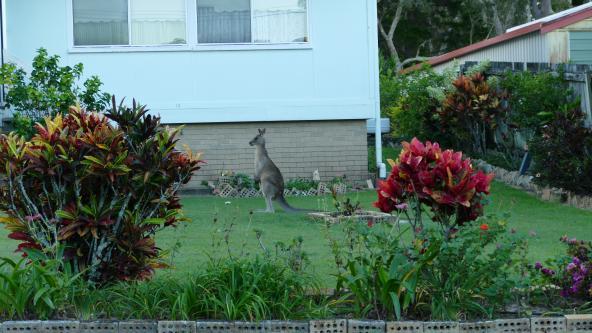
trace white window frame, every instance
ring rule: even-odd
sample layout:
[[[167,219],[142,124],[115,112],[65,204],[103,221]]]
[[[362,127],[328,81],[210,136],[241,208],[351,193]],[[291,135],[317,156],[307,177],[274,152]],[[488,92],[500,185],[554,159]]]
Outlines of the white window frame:
[[[68,40],[68,53],[101,53],[124,52],[139,52],[204,51],[277,50],[306,49],[312,49],[311,34],[312,36],[311,21],[311,15],[310,0],[306,0],[307,20],[307,42],[258,43],[253,42],[253,0],[250,0],[251,4],[251,43],[198,43],[197,20],[197,0],[185,0],[186,6],[186,44],[133,45],[90,45],[78,46],[74,45],[74,31],[73,0],[67,0],[66,8],[67,12]],[[128,0],[128,25],[131,21],[130,0]],[[131,29],[128,30],[130,44],[131,42]]]

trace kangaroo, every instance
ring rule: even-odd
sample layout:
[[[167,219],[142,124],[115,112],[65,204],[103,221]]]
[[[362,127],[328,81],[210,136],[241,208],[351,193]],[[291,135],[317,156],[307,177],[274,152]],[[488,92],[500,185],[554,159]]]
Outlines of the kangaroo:
[[[259,134],[252,139],[249,143],[250,146],[256,146],[255,157],[255,182],[259,182],[261,189],[266,201],[266,209],[260,212],[272,213],[276,212],[275,211],[271,200],[276,200],[285,211],[289,213],[296,213],[304,210],[297,209],[290,206],[285,199],[283,194],[284,190],[284,182],[283,177],[279,169],[270,158],[266,149],[264,136],[266,129],[258,129]]]

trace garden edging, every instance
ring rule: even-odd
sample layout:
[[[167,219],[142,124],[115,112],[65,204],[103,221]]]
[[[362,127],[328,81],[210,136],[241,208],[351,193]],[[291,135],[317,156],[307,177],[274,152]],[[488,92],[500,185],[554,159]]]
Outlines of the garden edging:
[[[282,333],[395,333],[399,332],[412,333],[466,333],[470,332],[487,333],[524,333],[528,332],[537,333],[544,332],[549,333],[592,332],[592,315],[567,315],[560,317],[541,317],[510,319],[502,319],[486,321],[472,322],[437,321],[433,322],[405,321],[350,320],[344,319],[301,321],[267,321],[255,322],[223,321],[71,321],[8,321],[0,324],[1,332],[6,333],[19,332],[36,333],[107,333],[111,332],[126,333],[254,333],[259,332]]]
[[[592,210],[592,197],[577,195],[563,189],[544,187],[537,185],[532,181],[533,176],[522,175],[517,171],[509,171],[503,168],[494,166],[482,160],[476,159],[473,161],[477,167],[485,172],[495,174],[495,180],[505,184],[534,194],[540,199],[544,201],[561,203],[576,208],[588,210]]]

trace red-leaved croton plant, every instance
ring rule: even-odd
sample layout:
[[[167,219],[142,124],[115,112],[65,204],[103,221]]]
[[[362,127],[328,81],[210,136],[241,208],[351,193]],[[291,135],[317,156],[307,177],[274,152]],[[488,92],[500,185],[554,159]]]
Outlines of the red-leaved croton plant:
[[[404,141],[402,150],[397,161],[391,163],[392,171],[386,180],[378,183],[378,200],[374,205],[382,211],[389,213],[395,211],[404,212],[413,224],[415,229],[422,228],[421,214],[427,207],[431,213],[430,219],[441,224],[447,235],[455,228],[469,221],[473,221],[483,214],[483,209],[493,176],[474,169],[469,158],[463,159],[462,152],[456,152],[452,150],[442,150],[438,143],[422,142],[415,138],[409,143]],[[413,210],[412,217],[407,207]]]

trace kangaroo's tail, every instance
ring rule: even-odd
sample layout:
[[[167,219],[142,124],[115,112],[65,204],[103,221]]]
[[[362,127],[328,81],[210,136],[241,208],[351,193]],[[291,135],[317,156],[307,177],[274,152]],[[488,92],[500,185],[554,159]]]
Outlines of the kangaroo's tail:
[[[276,199],[280,206],[288,213],[293,213],[310,212],[314,212],[311,210],[301,209],[295,208],[289,205],[283,195],[279,196]]]

